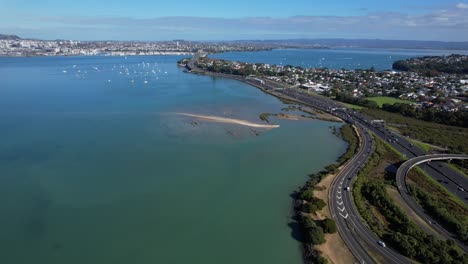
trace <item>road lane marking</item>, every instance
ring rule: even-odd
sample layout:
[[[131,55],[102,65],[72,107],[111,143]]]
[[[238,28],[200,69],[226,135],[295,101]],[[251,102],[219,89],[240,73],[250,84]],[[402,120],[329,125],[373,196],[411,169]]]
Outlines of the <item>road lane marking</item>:
[[[343,203],[343,201],[339,202],[339,201],[336,202],[340,205],[344,204]]]
[[[341,211],[342,213],[345,209],[344,205],[343,208],[336,207]]]
[[[337,192],[340,193],[341,193],[341,186]]]
[[[343,215],[340,213],[339,212],[340,216],[341,216],[346,219],[348,217],[348,213],[345,214],[347,215]]]
[[[341,194],[339,197],[337,194],[336,198],[337,196],[337,199],[342,199]]]

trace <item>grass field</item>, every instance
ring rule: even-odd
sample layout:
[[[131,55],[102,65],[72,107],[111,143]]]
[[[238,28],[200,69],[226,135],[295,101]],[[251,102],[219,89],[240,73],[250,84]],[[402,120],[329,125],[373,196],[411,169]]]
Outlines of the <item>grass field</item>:
[[[355,109],[360,110],[364,108],[361,106],[351,104],[340,102],[342,104],[346,106],[347,107],[352,108],[350,109]]]
[[[380,97],[370,97],[366,98],[367,100],[374,101],[378,104],[379,107],[382,107],[384,103],[385,104],[389,104],[402,103],[406,103],[408,104],[412,102],[404,100],[403,100],[391,97],[388,97],[382,96]]]

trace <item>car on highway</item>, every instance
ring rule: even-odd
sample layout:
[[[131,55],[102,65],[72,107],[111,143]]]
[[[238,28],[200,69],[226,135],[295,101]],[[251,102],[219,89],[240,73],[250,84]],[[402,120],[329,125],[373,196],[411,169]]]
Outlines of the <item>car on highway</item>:
[[[346,187],[346,191],[350,191],[350,187]]]
[[[380,240],[379,242],[378,240],[378,244],[383,247],[385,248],[386,246],[385,242],[384,242]]]

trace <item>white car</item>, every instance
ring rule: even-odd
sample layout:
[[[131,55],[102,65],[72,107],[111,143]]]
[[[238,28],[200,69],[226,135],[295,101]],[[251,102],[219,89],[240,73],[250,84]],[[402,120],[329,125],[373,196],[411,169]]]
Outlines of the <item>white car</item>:
[[[384,242],[380,240],[379,242],[378,240],[378,244],[383,247],[385,248],[386,246],[385,242]]]
[[[346,191],[350,191],[350,187],[346,187]]]

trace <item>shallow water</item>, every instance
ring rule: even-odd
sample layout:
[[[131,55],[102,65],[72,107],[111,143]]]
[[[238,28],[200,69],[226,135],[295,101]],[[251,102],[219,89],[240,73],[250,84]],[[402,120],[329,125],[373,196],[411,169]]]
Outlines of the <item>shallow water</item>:
[[[232,124],[207,122],[169,114],[177,112],[211,115],[262,123],[258,116],[264,112],[278,112],[286,106],[277,99],[245,84],[229,80],[186,74],[176,67],[177,56],[163,57],[138,57],[0,58],[0,138],[0,263],[272,263],[301,263],[299,244],[291,234],[291,193],[306,181],[308,174],[319,170],[336,159],[345,149],[345,143],[332,134],[330,127],[343,124],[312,120],[295,121],[271,119],[279,128],[265,130]]]

